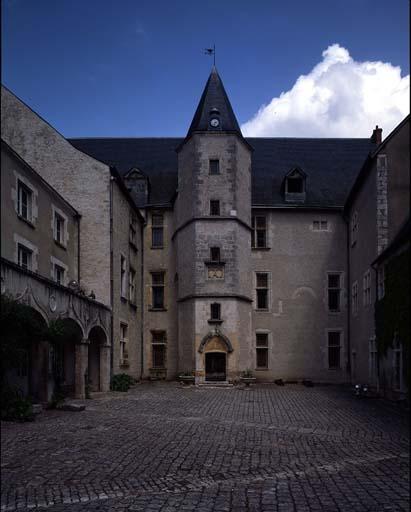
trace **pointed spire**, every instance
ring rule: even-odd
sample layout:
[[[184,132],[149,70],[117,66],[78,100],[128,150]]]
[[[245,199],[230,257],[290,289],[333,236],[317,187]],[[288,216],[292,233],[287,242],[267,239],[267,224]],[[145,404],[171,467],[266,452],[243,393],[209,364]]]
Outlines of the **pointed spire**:
[[[213,66],[190,127],[187,134],[187,138],[195,132],[203,132],[208,131],[217,132],[219,131],[236,133],[242,137],[241,131],[220,77],[215,66]],[[212,118],[217,118],[218,122],[213,127],[210,123]]]

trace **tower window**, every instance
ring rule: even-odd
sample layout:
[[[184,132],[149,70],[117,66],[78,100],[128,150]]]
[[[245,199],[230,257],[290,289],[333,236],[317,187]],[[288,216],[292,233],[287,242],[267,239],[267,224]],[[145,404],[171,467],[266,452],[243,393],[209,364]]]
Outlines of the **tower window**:
[[[218,200],[210,200],[210,215],[215,216],[219,216],[220,214],[220,201]]]
[[[167,348],[166,344],[167,340],[165,331],[152,331],[152,368],[159,368],[163,369],[166,368],[166,348]]]
[[[210,306],[210,319],[213,320],[220,320],[221,318],[221,304],[217,303],[212,303]]]
[[[220,174],[219,160],[214,159],[209,161],[209,173],[213,175]]]
[[[220,254],[220,248],[218,247],[211,247],[210,250],[210,258],[212,262],[220,262],[221,255]]]
[[[154,272],[151,274],[152,278],[152,309],[164,309],[164,272]]]

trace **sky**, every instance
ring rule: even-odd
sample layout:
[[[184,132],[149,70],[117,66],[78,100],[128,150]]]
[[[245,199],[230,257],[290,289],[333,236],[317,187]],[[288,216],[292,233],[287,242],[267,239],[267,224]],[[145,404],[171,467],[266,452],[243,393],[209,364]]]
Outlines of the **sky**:
[[[306,137],[369,137],[376,124],[382,127],[384,137],[409,113],[409,0],[403,0],[254,0],[2,0],[2,83],[66,137],[180,137],[186,134],[212,66],[212,57],[205,54],[204,49],[216,44],[216,65],[245,136]]]

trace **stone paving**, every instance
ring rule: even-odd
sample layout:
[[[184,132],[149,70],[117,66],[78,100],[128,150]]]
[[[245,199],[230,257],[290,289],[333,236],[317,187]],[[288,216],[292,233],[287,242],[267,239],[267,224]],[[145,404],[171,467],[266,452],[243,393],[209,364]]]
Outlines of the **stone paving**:
[[[29,510],[56,512],[101,511],[182,512],[203,512],[380,511],[409,511],[409,435],[407,415],[381,400],[355,398],[344,388],[323,386],[308,388],[298,385],[257,385],[249,389],[185,387],[175,383],[140,384],[126,394],[113,393],[85,401],[87,408],[84,412],[45,411],[32,423],[2,423],[1,458],[2,480],[2,511]]]

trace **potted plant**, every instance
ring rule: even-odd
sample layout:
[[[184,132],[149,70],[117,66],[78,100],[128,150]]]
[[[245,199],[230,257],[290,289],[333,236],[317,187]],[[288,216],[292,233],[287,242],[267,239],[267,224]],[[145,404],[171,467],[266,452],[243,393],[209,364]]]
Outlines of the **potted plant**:
[[[254,377],[252,371],[249,369],[245,369],[247,370],[243,371],[240,377],[240,380],[247,386],[245,387],[249,387],[252,382],[253,384],[256,380],[256,377]]]
[[[186,385],[191,384],[195,382],[195,376],[191,373],[193,372],[183,372],[178,375],[178,377],[180,382]]]

